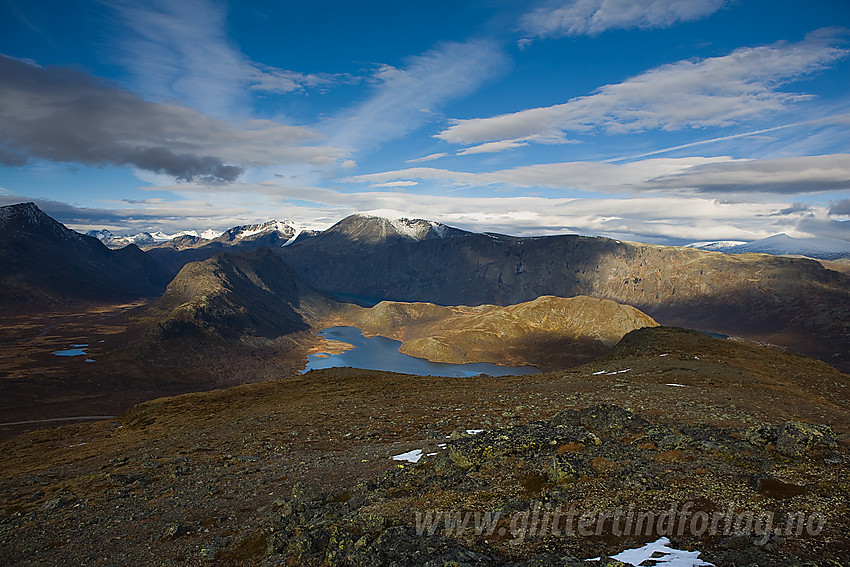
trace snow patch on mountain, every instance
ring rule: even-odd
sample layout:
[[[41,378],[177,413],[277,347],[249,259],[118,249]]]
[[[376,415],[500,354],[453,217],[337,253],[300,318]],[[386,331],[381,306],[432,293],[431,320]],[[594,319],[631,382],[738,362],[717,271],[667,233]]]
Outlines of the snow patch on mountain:
[[[390,209],[378,209],[356,214],[355,216],[363,218],[373,218],[382,220],[388,223],[396,233],[404,237],[415,240],[421,240],[426,238],[429,232],[433,232],[438,238],[445,238],[450,236],[457,230],[438,222],[429,220],[410,218],[403,213]]]
[[[706,241],[696,242],[685,245],[685,247],[693,248],[697,248],[705,250],[718,251],[725,251],[736,246],[747,244],[747,241],[727,240],[720,240],[716,241]]]
[[[239,239],[245,238],[269,231],[274,231],[284,235],[288,235],[293,233],[297,230],[292,226],[292,222],[288,220],[284,221],[271,220],[264,223],[235,227],[229,231],[234,238]]]
[[[172,234],[167,234],[160,231],[155,232],[151,234],[153,240],[157,242],[163,242],[167,241],[183,236],[199,237],[198,231],[192,230],[185,230]]]

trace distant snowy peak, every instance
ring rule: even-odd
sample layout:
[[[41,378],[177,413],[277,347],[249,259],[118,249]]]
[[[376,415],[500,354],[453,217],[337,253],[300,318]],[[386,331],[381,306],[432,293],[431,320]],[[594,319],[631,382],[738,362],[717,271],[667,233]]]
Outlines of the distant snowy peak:
[[[163,242],[167,241],[184,236],[189,236],[193,237],[198,238],[199,236],[198,232],[194,230],[186,230],[171,234],[167,234],[163,232],[159,231],[150,234],[153,241],[159,242]],[[143,234],[149,234],[147,233],[140,233]]]
[[[734,247],[728,251],[737,253],[750,252],[765,253],[779,255],[800,255],[823,259],[832,259],[850,256],[850,242],[844,240],[829,238],[794,238],[783,233]]]
[[[114,238],[113,233],[106,229],[102,229],[100,230],[91,230],[85,233],[88,237],[89,236],[96,238],[101,241],[102,241]]]
[[[212,240],[217,237],[220,233],[211,229],[206,230],[200,233],[195,230],[185,230],[170,234],[158,231],[152,233],[148,232],[141,232],[136,234],[120,235],[116,235],[107,229],[88,231],[85,235],[95,237],[108,247],[114,249],[122,248],[130,244],[135,244],[140,247],[149,247],[167,242],[184,237],[190,237],[196,239]]]
[[[690,247],[732,253],[763,253],[775,255],[798,255],[821,259],[835,259],[850,256],[850,242],[844,240],[828,238],[795,238],[783,233],[751,242],[731,241],[715,241],[695,242],[686,246]]]
[[[282,239],[288,240],[296,236],[298,230],[291,221],[285,221],[271,220],[263,223],[238,226],[232,228],[226,231],[218,238],[227,242],[249,238],[266,233],[276,233]]]
[[[722,240],[720,241],[710,241],[696,242],[686,245],[686,247],[704,249],[702,250],[721,251],[727,251],[731,248],[742,245],[747,244],[747,241]]]
[[[108,247],[113,249],[122,248],[130,244],[134,244],[141,246],[151,244],[155,241],[153,236],[150,233],[144,232],[133,235],[121,236],[117,236],[106,229],[88,231],[86,235],[96,238]]]

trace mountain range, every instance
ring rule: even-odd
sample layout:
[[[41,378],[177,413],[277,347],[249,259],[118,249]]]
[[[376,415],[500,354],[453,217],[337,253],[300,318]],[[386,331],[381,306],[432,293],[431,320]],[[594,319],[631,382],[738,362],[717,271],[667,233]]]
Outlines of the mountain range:
[[[522,238],[502,235],[453,232],[442,238],[417,239],[384,236],[386,222],[349,217],[316,236],[276,250],[306,283],[324,292],[408,302],[430,302],[442,305],[511,305],[550,295],[561,297],[588,296],[607,299],[639,309],[663,325],[678,325],[777,344],[838,364],[850,364],[850,277],[826,268],[814,260],[755,254],[727,254],[682,247],[669,247],[573,235]]]
[[[850,363],[850,277],[808,259],[758,254],[729,254],[684,247],[669,247],[574,235],[523,238],[489,233],[471,233],[428,220],[403,218],[374,213],[351,215],[321,233],[299,231],[290,224],[275,221],[232,228],[211,241],[187,234],[142,252],[134,246],[110,252],[94,238],[82,236],[59,225],[31,204],[4,208],[5,225],[28,226],[27,237],[16,237],[28,247],[10,256],[11,236],[5,239],[9,266],[22,266],[8,272],[3,292],[9,294],[18,280],[18,295],[48,293],[72,297],[155,296],[165,291],[165,286],[187,263],[207,260],[224,251],[238,252],[267,247],[283,260],[308,288],[340,298],[364,298],[369,305],[382,300],[431,303],[444,306],[515,305],[546,296],[565,298],[584,296],[605,299],[636,308],[662,325],[677,325],[776,344],[845,367]],[[66,266],[61,277],[51,278],[50,262],[41,265],[36,250],[56,255]],[[81,259],[88,254],[110,259],[116,266]],[[87,242],[85,255],[68,246],[68,242]],[[44,231],[25,219],[32,217],[51,230]]]
[[[692,518],[718,510],[757,510],[779,518],[797,509],[821,521],[824,530],[815,536],[685,535],[663,550],[698,549],[714,565],[833,565],[848,547],[848,376],[842,373],[850,347],[850,278],[811,259],[669,247],[578,236],[523,238],[461,231],[429,221],[356,214],[319,233],[290,232],[276,222],[227,232],[213,242],[187,234],[144,251],[134,244],[111,251],[99,240],[67,229],[29,203],[0,209],[0,300],[27,306],[29,313],[0,312],[0,436],[72,420],[93,422],[28,432],[0,444],[6,465],[0,473],[0,531],[5,535],[2,564],[87,564],[115,560],[232,565],[419,565],[428,564],[533,565],[625,565],[606,556],[646,544],[646,537],[563,537],[564,533],[515,538],[416,532],[413,523],[424,502],[438,510],[503,511],[514,519],[557,501],[588,510],[619,510],[624,501],[661,519],[673,504],[691,503]],[[307,355],[329,351],[315,331],[330,325],[347,325],[402,341],[401,351],[435,360],[535,364],[542,373],[521,376],[452,378],[341,368],[302,372]],[[673,322],[708,331],[735,333],[735,340],[718,340],[693,330],[658,325]],[[819,357],[831,364],[761,344],[758,340]]]

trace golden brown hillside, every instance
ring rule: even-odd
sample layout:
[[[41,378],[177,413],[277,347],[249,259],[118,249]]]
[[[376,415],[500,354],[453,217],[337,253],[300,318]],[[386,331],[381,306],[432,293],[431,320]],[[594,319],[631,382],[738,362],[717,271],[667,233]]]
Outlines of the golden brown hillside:
[[[583,296],[571,298],[544,296],[531,301],[509,306],[484,305],[476,306],[440,306],[429,303],[382,302],[370,309],[348,304],[341,307],[338,315],[326,323],[359,327],[366,335],[381,335],[402,341],[401,353],[438,362],[458,363],[473,362],[492,362],[510,365],[533,365],[545,370],[571,367],[589,361],[606,352],[629,331],[658,325],[653,319],[635,308],[611,301]]]

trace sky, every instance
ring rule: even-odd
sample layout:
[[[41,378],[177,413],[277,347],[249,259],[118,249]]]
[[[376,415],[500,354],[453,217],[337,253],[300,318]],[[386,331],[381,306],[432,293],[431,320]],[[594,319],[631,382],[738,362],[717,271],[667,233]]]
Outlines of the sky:
[[[74,0],[0,0],[0,205],[32,200],[64,224],[81,231],[105,228],[115,233],[217,229],[278,218],[320,230],[357,211],[389,210],[470,230],[522,235],[576,233],[664,244],[719,240],[749,241],[777,234],[850,240],[850,2],[844,0],[435,0],[416,2],[309,0]]]

